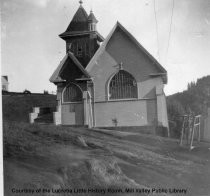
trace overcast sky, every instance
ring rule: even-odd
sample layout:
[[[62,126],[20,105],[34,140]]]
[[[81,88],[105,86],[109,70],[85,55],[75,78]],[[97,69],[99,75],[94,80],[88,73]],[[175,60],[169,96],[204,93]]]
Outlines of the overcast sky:
[[[117,21],[118,21],[130,32],[134,35],[139,42],[159,61],[168,72],[168,83],[164,89],[167,95],[186,89],[187,83],[196,79],[210,74],[210,0],[174,0],[174,9],[169,46],[168,46],[173,0],[156,0],[156,14],[157,18],[158,34],[156,32],[156,27],[154,9],[154,0],[84,0],[83,6],[89,14],[91,7],[98,21],[98,30],[105,38]],[[9,75],[9,91],[21,91],[27,89],[33,92],[43,92],[43,90],[55,91],[55,85],[49,82],[49,78],[65,54],[65,42],[57,35],[64,32],[79,6],[78,0],[1,0],[1,35],[2,75]]]

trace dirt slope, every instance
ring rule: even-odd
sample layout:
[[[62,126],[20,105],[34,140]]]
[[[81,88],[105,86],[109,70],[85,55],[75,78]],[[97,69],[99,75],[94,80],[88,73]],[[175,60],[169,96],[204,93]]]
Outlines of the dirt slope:
[[[202,143],[200,147],[190,152],[186,149],[178,147],[177,141],[148,135],[135,134],[124,133],[126,132],[108,131],[90,130],[82,128],[56,127],[52,125],[29,125],[25,123],[18,123],[4,122],[4,162],[5,196],[40,195],[58,195],[60,196],[73,195],[162,195],[188,195],[193,196],[210,195],[209,180],[210,182],[210,153],[209,149],[210,145]],[[148,189],[152,192],[152,188],[159,189],[166,189],[168,192],[165,194],[164,191],[155,194],[137,193],[136,190]],[[11,193],[15,190],[25,188],[36,190],[41,187],[42,193]],[[169,188],[181,189],[187,189],[187,194],[178,193],[174,194],[169,192]],[[134,193],[130,193],[126,192],[126,188],[135,189]],[[74,192],[68,193],[70,189]],[[105,193],[102,192],[105,188]]]

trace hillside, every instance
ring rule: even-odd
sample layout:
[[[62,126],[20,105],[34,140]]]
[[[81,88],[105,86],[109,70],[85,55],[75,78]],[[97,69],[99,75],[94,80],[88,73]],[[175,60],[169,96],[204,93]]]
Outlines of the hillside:
[[[23,122],[29,122],[29,113],[32,112],[32,108],[35,107],[56,107],[56,96],[54,95],[44,95],[46,94],[40,95],[27,94],[25,95],[6,95],[2,96],[3,117],[3,121],[4,120]]]
[[[184,111],[182,112],[189,112],[189,110],[190,110],[196,114],[202,114],[206,112],[207,105],[208,106],[210,106],[210,75],[208,76],[199,79],[198,78],[196,82],[192,82],[188,84],[187,90],[184,91],[180,93],[178,93],[168,96],[168,103],[176,101],[175,102],[181,103],[180,104]]]
[[[197,80],[196,82],[192,82],[188,84],[187,90],[184,91],[179,93],[176,93],[167,97],[167,105],[169,124],[171,135],[171,137],[179,138],[180,136],[180,132],[182,128],[182,118],[179,117],[182,115],[192,113],[196,115],[200,114],[204,117],[207,113],[207,108],[210,107],[210,76],[206,76]]]

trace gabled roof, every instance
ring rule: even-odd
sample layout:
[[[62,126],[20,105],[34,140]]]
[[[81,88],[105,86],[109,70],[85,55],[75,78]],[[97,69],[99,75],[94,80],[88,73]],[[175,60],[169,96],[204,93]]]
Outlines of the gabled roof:
[[[167,73],[167,72],[153,56],[137,41],[132,34],[127,31],[118,21],[115,26],[113,28],[109,34],[106,38],[104,42],[102,43],[100,47],[95,54],[91,60],[88,64],[86,68],[87,72],[90,72],[95,63],[95,62],[101,54],[102,54],[106,47],[109,41],[113,35],[117,28],[120,28],[132,41],[138,48],[144,52],[153,63],[160,71],[160,73],[168,74]]]
[[[75,64],[82,72],[87,78],[91,78],[90,77],[88,73],[83,67],[77,59],[73,54],[74,53],[68,52],[64,57],[57,68],[56,69],[52,75],[49,80],[51,81],[49,82],[56,83],[62,82],[66,81],[64,80],[60,77],[60,74],[62,70],[64,65],[68,58],[70,58]]]

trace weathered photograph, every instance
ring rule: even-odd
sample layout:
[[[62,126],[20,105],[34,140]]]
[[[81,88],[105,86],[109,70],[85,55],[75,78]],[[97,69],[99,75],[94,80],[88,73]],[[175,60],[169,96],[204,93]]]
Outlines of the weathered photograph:
[[[1,59],[3,166],[3,191],[5,196],[122,196],[210,196],[210,38],[210,0],[48,0],[1,0]]]

